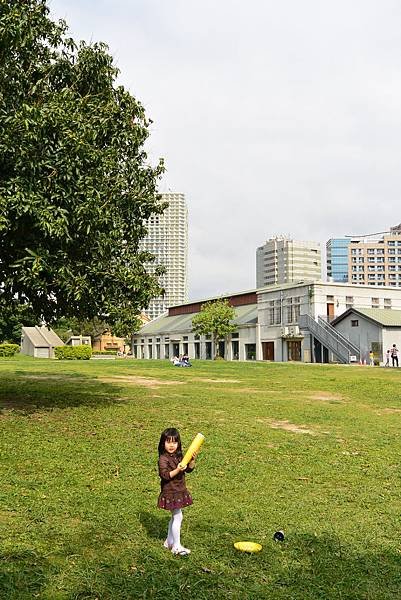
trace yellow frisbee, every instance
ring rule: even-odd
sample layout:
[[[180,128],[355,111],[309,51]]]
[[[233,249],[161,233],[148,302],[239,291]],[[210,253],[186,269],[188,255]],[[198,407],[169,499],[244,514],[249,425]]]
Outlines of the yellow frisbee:
[[[239,550],[245,552],[249,553],[253,553],[258,552],[262,550],[262,546],[259,544],[254,542],[244,541],[234,542],[234,547]]]

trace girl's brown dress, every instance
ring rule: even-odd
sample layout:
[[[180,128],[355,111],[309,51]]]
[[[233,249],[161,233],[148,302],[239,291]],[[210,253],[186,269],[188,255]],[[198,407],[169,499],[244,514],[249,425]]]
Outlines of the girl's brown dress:
[[[186,488],[185,479],[185,474],[194,470],[188,467],[185,472],[181,472],[171,479],[169,473],[177,468],[181,458],[174,454],[171,455],[166,453],[159,456],[159,473],[161,481],[161,491],[158,500],[157,507],[167,510],[173,510],[182,508],[193,504],[192,496]]]

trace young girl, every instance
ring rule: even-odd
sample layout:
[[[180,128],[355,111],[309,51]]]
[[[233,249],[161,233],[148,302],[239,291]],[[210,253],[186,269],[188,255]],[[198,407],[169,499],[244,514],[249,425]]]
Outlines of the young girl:
[[[181,525],[183,517],[182,512],[182,508],[193,503],[192,497],[186,487],[184,470],[188,473],[194,470],[196,454],[191,460],[186,467],[180,467],[179,463],[183,456],[182,451],[180,435],[177,429],[173,428],[168,428],[162,432],[160,439],[158,448],[159,456],[159,473],[161,480],[161,491],[157,502],[158,507],[167,510],[171,511],[171,518],[169,522],[167,538],[164,543],[164,547],[170,550],[174,554],[184,556],[189,554],[190,550],[181,545],[180,536]]]

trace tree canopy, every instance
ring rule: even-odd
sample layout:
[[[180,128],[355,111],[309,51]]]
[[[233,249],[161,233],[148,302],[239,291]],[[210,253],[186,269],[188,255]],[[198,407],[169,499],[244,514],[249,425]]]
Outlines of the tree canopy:
[[[211,335],[215,350],[215,356],[219,356],[219,341],[227,337],[231,332],[235,330],[235,325],[231,322],[235,316],[235,309],[229,304],[228,300],[219,300],[206,303],[201,306],[201,311],[192,318],[192,329],[194,333],[201,335]]]
[[[30,304],[33,314],[49,323],[60,317],[74,316],[81,319],[104,318],[112,325],[126,318],[131,321],[150,300],[161,292],[158,282],[159,272],[149,274],[145,266],[153,257],[139,249],[139,241],[146,233],[145,222],[152,213],[161,213],[164,209],[157,191],[157,182],[163,171],[163,161],[154,167],[149,164],[144,144],[149,132],[149,121],[142,106],[127,90],[116,84],[117,70],[105,44],[76,43],[68,37],[66,23],[51,21],[46,0],[2,0],[0,12],[0,307],[14,301]]]

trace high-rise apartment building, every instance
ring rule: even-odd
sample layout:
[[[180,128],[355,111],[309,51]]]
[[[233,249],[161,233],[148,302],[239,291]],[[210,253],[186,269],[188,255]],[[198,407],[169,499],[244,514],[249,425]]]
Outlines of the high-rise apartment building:
[[[314,280],[321,280],[321,251],[319,243],[303,241],[297,241],[280,236],[267,240],[263,246],[257,248],[256,255],[256,287],[262,287],[275,284],[289,283],[299,281]]]
[[[351,240],[348,238],[334,238],[328,240],[326,244],[326,271],[328,279],[335,282],[345,283],[348,282],[348,247]]]
[[[182,303],[188,301],[188,213],[184,194],[178,193],[164,193],[161,200],[169,204],[165,211],[158,215],[152,215],[146,225],[148,230],[147,236],[142,240],[140,247],[156,256],[154,265],[163,265],[166,273],[160,278],[160,283],[165,291],[164,295],[153,299],[148,308],[142,311],[148,316],[153,319],[165,312],[169,306]]]
[[[391,228],[390,233],[378,239],[372,239],[364,238],[352,239],[348,247],[348,272],[349,282],[356,285],[360,284],[382,286],[401,287],[401,225]]]

